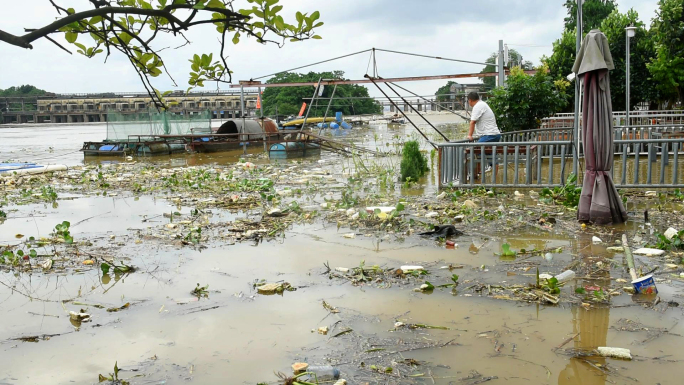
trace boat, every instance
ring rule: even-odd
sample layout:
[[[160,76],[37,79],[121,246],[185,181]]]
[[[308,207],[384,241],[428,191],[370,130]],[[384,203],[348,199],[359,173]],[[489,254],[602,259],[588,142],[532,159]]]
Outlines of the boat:
[[[217,131],[207,135],[196,133],[190,138],[190,142],[186,145],[188,151],[192,152],[209,153],[234,150],[254,144],[260,144],[269,139],[278,135],[278,129],[276,124],[273,120],[265,118],[247,119],[239,119],[228,119]]]
[[[0,175],[27,175],[47,173],[47,172],[64,171],[68,170],[68,167],[64,165],[41,165],[33,163],[4,163],[0,165]]]
[[[85,142],[81,150],[86,156],[118,156],[133,155],[142,156],[165,155],[184,153],[211,153],[235,150],[244,146],[261,144],[273,137],[278,136],[278,129],[276,124],[273,120],[265,118],[252,118],[246,119],[234,118],[225,120],[220,128],[214,129],[210,125],[180,130],[165,130],[181,132],[177,134],[163,133],[129,134],[125,137],[119,137],[98,142]]]

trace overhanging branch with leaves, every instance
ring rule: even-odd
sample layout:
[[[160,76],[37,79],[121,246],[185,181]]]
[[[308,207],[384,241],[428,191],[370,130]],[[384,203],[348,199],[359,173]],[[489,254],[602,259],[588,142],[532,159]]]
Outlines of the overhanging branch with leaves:
[[[93,9],[79,10],[62,7],[53,0],[48,0],[61,18],[45,26],[38,28],[26,28],[23,34],[13,34],[0,29],[0,42],[31,50],[35,41],[45,38],[67,52],[72,52],[57,40],[55,34],[63,34],[65,41],[76,48],[76,52],[89,58],[105,53],[105,63],[114,50],[128,58],[151,98],[159,108],[166,108],[164,94],[153,87],[151,79],[165,73],[177,85],[165,65],[160,52],[170,47],[156,48],[155,41],[163,34],[171,35],[183,42],[180,46],[191,44],[184,33],[194,27],[213,23],[219,36],[220,54],[216,61],[213,54],[196,54],[190,59],[191,69],[188,81],[189,90],[195,87],[204,87],[205,82],[230,83],[232,79],[226,56],[226,39],[237,45],[242,38],[253,38],[261,44],[273,43],[281,47],[283,43],[322,38],[313,31],[323,25],[318,11],[309,13],[296,12],[295,20],[289,23],[279,14],[284,7],[276,0],[117,0],[113,1],[90,0]],[[236,3],[251,3],[251,8],[237,9]]]

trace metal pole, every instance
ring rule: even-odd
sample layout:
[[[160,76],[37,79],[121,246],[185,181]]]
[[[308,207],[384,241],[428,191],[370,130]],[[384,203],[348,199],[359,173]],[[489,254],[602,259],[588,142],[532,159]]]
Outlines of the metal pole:
[[[262,93],[261,92],[261,87],[258,87],[258,99],[260,102],[260,114],[262,131],[264,134],[263,139],[264,151],[268,150],[267,149],[266,136],[266,130],[264,120],[263,108],[264,102],[261,98]]]
[[[311,100],[305,116],[301,127],[300,132],[302,132],[304,128],[308,118],[314,102],[318,94],[322,79],[322,77],[320,77]]]
[[[369,75],[365,75],[366,78],[368,78],[388,100],[392,105],[394,105],[398,112],[400,112],[411,124],[423,137],[429,144],[433,146],[433,148],[437,149],[437,146],[432,142],[430,140],[411,120],[399,107],[394,101],[390,99],[388,95],[381,89],[374,79],[369,77]]]
[[[573,174],[578,176],[579,164],[579,126],[580,94],[581,90],[580,83],[580,77],[576,75],[575,82],[575,104],[574,113],[573,136],[575,148],[573,152]],[[576,55],[578,54],[581,46],[582,38],[582,5],[583,1],[579,0],[577,9],[576,32],[577,30],[576,43]]]
[[[504,49],[503,40],[499,40],[499,44],[498,65],[498,73],[499,71],[498,80],[498,86],[503,87],[505,83],[504,80]]]
[[[625,35],[626,37],[626,118],[625,125],[628,126],[630,125],[630,40],[629,31],[626,31]]]
[[[326,122],[327,115],[331,106],[334,96],[336,91],[337,85],[335,85],[331,95],[330,100],[325,112],[322,124],[323,124],[319,130],[318,135],[322,134],[321,133],[322,128],[325,126]]]
[[[244,90],[244,86],[241,85],[240,89],[240,93],[241,115],[243,124],[242,127],[242,132],[244,135],[245,131],[245,127],[246,123],[245,118],[245,109]],[[243,134],[243,153],[246,154],[247,152],[247,148],[245,138]]]

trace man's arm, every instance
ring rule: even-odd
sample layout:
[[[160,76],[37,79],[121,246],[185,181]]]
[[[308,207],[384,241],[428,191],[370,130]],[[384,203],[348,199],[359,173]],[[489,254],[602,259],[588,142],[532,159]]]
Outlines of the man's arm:
[[[468,140],[472,141],[476,123],[476,121],[471,120],[467,138]]]

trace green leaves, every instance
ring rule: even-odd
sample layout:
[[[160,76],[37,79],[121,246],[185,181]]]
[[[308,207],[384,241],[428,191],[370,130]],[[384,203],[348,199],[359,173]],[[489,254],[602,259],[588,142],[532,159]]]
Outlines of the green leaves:
[[[55,237],[63,240],[67,244],[73,244],[73,238],[69,232],[70,226],[70,222],[64,220],[63,222],[55,226],[53,233]]]
[[[573,173],[567,178],[565,186],[557,186],[552,189],[546,188],[542,189],[540,193],[540,201],[547,204],[558,203],[570,208],[575,208],[578,206],[582,188],[577,186],[577,176]]]
[[[189,91],[193,87],[200,86],[200,87],[204,86],[204,81],[210,80],[213,81],[219,81],[226,73],[226,67],[220,62],[215,60],[212,64],[213,58],[213,54],[206,55],[206,54],[199,55],[195,54],[192,60],[189,60],[191,64],[191,71],[188,83],[190,86]]]
[[[558,282],[557,278],[553,277],[548,279],[547,278],[547,283],[542,288],[547,291],[551,294],[558,294],[560,293],[560,289],[558,286]]]
[[[105,262],[101,263],[100,267],[103,274],[104,275],[108,274],[108,273],[110,270],[110,265],[107,263],[103,263]]]
[[[652,81],[661,93],[660,98],[671,103],[677,101],[684,101],[684,4],[679,0],[660,0],[659,9],[649,31],[650,43],[656,50],[647,67],[652,77]]]
[[[419,145],[417,141],[407,141],[404,145],[402,152],[402,160],[400,166],[402,181],[410,181],[417,182],[429,169],[427,163],[427,159],[420,151]]]
[[[517,252],[513,250],[511,250],[510,245],[507,243],[505,243],[501,245],[501,247],[502,251],[501,256],[506,257],[515,257],[517,254]]]
[[[66,40],[70,43],[75,43],[78,38],[78,33],[74,32],[66,32],[65,35]]]
[[[548,74],[546,65],[542,65],[533,76],[527,75],[518,66],[512,69],[505,88],[498,87],[492,91],[492,96],[487,102],[495,113],[498,127],[505,132],[510,131],[535,129],[539,127],[542,119],[551,116],[565,107],[569,100],[565,91],[567,87],[557,85]]]

